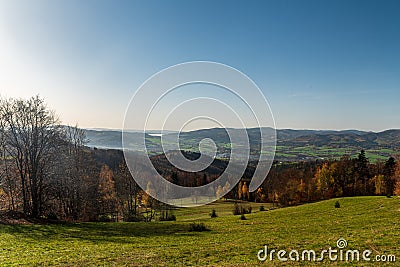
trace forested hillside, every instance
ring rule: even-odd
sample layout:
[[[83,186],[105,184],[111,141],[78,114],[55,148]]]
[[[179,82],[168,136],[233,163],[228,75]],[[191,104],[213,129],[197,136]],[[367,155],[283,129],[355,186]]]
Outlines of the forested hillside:
[[[48,109],[42,99],[34,97],[28,100],[18,99],[3,99],[0,104],[0,160],[0,209],[4,211],[13,211],[28,217],[40,219],[58,219],[74,221],[150,221],[159,216],[161,220],[170,219],[169,207],[151,198],[148,193],[153,189],[151,184],[147,184],[146,188],[139,188],[126,165],[122,150],[91,148],[87,146],[87,131],[74,127],[60,125],[54,112]],[[341,155],[339,159],[311,159],[294,162],[285,162],[275,161],[268,175],[261,186],[254,192],[249,192],[248,186],[258,162],[250,161],[242,177],[230,192],[225,191],[226,184],[217,184],[211,193],[231,199],[273,203],[278,206],[294,205],[336,197],[370,195],[400,195],[400,161],[394,157],[388,157],[383,160],[370,160],[364,150],[360,150],[356,156]],[[179,170],[169,163],[165,154],[153,154],[150,158],[158,173],[171,182],[183,186],[200,186],[211,182],[218,178],[225,170],[228,160],[215,158],[209,167],[199,172],[187,172]],[[373,143],[388,147],[390,143],[397,144],[396,140],[398,131],[393,130],[380,133],[364,133],[360,132],[342,133],[321,132],[311,136],[309,131],[298,132],[284,129],[285,139],[317,145],[320,140],[333,140],[337,143],[347,140],[371,148],[368,144]],[[213,129],[182,134],[182,138],[188,138],[195,143],[198,139],[217,131],[218,141],[225,139],[222,129]],[[196,160],[201,155],[194,151],[181,151],[190,160]],[[140,166],[146,154],[136,153],[132,159]],[[150,173],[145,168],[134,174],[148,180]],[[250,128],[249,135],[256,136],[258,131]],[[115,138],[120,137],[120,132],[111,132]],[[180,151],[170,151],[168,156],[172,156]]]
[[[356,156],[362,149],[366,151],[368,157],[374,162],[379,159],[384,160],[389,157],[400,153],[400,130],[389,130],[376,133],[353,130],[337,131],[331,131],[276,129],[276,150],[275,159],[279,161],[297,161],[321,159],[338,159],[344,155]],[[199,142],[205,138],[210,138],[217,144],[217,157],[222,158],[228,158],[230,151],[230,140],[226,130],[221,128],[214,128],[180,133],[179,138],[181,149],[190,151],[199,152],[198,147]],[[121,139],[122,135],[121,131],[91,130],[85,130],[88,140],[88,145],[92,147],[105,148],[122,149],[122,144]],[[250,153],[252,158],[256,159],[259,154],[260,144],[260,129],[247,129],[251,148]],[[146,134],[146,143],[147,149],[150,154],[159,154],[163,153],[160,137]],[[130,146],[126,149],[135,150],[140,150],[138,143],[142,135],[137,132],[129,132],[124,135],[128,138]],[[274,136],[272,128],[264,128],[265,136],[265,140],[270,140]]]

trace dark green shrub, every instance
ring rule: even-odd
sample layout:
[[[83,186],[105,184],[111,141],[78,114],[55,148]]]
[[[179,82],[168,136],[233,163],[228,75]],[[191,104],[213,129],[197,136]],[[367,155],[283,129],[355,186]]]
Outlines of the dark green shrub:
[[[136,222],[143,221],[145,220],[144,216],[143,216],[139,214],[130,213],[132,214],[127,213],[129,214],[124,215],[124,221],[129,222]]]
[[[246,220],[247,219],[243,213],[240,218],[242,220]]]
[[[260,206],[259,211],[265,211],[265,210],[264,206]]]
[[[109,214],[101,214],[103,215],[99,215],[98,220],[100,222],[112,222],[113,220],[112,216]]]
[[[209,230],[205,225],[204,223],[191,223],[189,226],[189,231],[200,232],[205,231],[209,231]]]
[[[340,204],[339,201],[336,201],[334,205],[336,209],[337,208],[340,208]]]
[[[240,204],[236,203],[234,204],[233,215],[237,215],[248,214],[252,212],[252,207],[250,206],[238,205]]]
[[[210,217],[213,218],[217,217],[217,214],[215,209],[214,208],[211,212]]]

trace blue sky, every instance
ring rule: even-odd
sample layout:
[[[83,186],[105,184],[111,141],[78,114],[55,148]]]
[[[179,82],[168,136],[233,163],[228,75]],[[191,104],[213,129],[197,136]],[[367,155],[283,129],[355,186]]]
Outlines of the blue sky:
[[[93,1],[29,1],[1,0],[0,5],[0,94],[4,97],[27,97],[37,94],[45,98],[51,108],[55,109],[64,123],[78,124],[82,127],[121,128],[125,111],[132,94],[148,77],[169,66],[187,61],[208,60],[227,64],[243,72],[256,82],[270,103],[277,128],[339,129],[358,129],[379,131],[390,128],[400,128],[400,15],[400,1],[394,1]]]

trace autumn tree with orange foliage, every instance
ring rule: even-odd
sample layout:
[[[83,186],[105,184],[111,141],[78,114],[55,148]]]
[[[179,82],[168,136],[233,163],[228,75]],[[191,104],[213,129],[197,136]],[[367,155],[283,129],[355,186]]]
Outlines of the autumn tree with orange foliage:
[[[98,198],[97,198],[99,205],[99,214],[114,215],[117,213],[117,201],[115,189],[115,184],[113,176],[113,172],[107,165],[103,165],[100,172],[99,176],[98,185]]]
[[[246,182],[244,182],[242,188],[242,194],[243,200],[250,200],[250,194],[249,189]]]
[[[334,196],[333,190],[334,180],[333,171],[334,173],[334,166],[327,163],[324,163],[317,171],[315,175],[313,180],[316,185],[316,188],[317,192],[321,199],[326,199],[330,198]]]

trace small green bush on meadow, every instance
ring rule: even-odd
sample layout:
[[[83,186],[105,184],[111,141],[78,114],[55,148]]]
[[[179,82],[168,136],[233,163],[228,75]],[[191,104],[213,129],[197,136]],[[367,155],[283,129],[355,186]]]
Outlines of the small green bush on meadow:
[[[211,212],[210,217],[213,218],[217,217],[217,214],[215,209],[214,208]]]
[[[237,215],[250,214],[252,212],[252,208],[251,206],[247,206],[236,203],[234,205],[233,211],[233,215]]]
[[[189,231],[192,232],[198,232],[209,231],[209,230],[204,223],[198,223],[194,222],[189,225]]]

